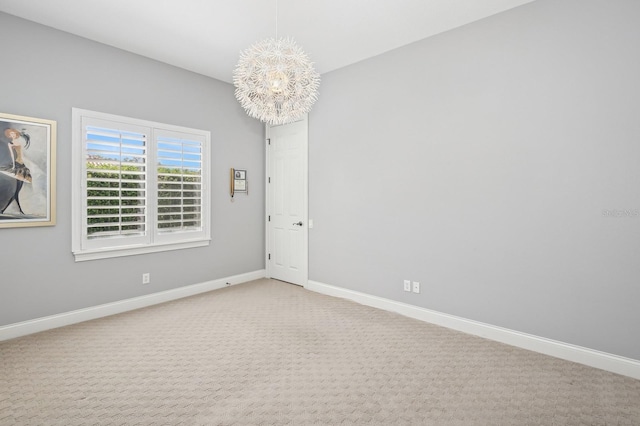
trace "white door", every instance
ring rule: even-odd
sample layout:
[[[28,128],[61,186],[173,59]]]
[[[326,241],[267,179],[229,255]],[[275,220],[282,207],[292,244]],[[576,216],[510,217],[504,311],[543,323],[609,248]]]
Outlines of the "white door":
[[[276,126],[267,126],[267,194],[266,198],[267,208],[266,236],[267,250],[267,275],[272,278],[304,286],[307,284],[308,274],[308,186],[307,182],[308,168],[308,122],[306,116],[303,120],[288,124]]]

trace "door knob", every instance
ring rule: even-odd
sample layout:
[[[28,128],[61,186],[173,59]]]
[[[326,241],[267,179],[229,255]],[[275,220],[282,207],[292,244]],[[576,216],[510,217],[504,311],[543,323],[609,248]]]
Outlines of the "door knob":
[[[304,224],[302,223],[304,222],[300,221],[296,223],[293,223],[293,225],[301,226]]]

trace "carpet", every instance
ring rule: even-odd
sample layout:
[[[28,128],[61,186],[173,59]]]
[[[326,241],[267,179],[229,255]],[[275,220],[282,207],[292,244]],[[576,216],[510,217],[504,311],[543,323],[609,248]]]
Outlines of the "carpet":
[[[262,279],[138,310],[43,332],[0,343],[0,425],[471,425],[640,425],[640,381],[627,377],[480,338],[348,301],[319,294],[279,281]]]

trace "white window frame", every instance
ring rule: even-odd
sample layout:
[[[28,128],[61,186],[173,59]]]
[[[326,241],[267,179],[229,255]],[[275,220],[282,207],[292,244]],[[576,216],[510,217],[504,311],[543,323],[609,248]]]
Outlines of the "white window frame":
[[[206,246],[210,244],[211,237],[210,214],[210,196],[209,192],[211,171],[210,147],[211,141],[210,131],[189,128],[93,111],[72,107],[72,250],[76,262],[99,259],[143,254],[157,252]],[[87,238],[86,213],[86,199],[87,189],[85,124],[98,121],[117,123],[120,130],[145,128],[148,133],[148,146],[146,192],[147,196],[146,209],[146,234],[143,238],[129,237],[101,239],[99,244]],[[184,135],[185,139],[202,141],[202,184],[201,229],[197,231],[180,231],[167,234],[157,232],[157,195],[156,140],[161,135],[175,136]]]

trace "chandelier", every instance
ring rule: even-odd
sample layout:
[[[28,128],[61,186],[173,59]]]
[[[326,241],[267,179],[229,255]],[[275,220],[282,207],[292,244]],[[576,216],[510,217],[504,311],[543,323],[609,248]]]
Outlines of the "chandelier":
[[[277,2],[276,4],[276,38],[269,38],[254,44],[242,52],[233,74],[233,81],[235,88],[235,96],[249,116],[256,118],[261,121],[273,125],[285,124],[295,121],[310,111],[318,96],[317,91],[321,77],[314,69],[312,63],[302,49],[290,38],[277,38]]]

